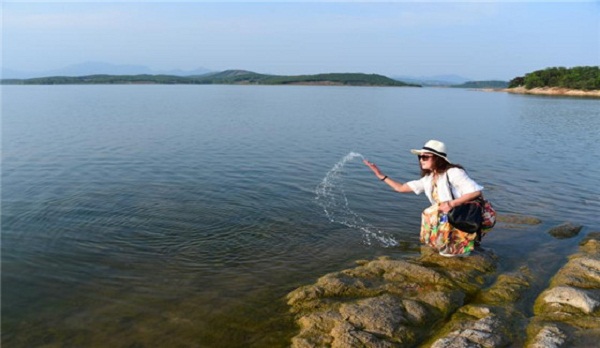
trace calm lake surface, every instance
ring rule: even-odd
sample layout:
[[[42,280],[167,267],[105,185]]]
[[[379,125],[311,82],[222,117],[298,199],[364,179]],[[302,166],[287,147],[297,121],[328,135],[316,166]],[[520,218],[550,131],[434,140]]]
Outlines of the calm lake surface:
[[[361,155],[378,164],[387,175],[402,182],[418,178],[418,163],[410,148],[419,148],[430,138],[447,142],[450,160],[465,166],[500,212],[538,216],[544,223],[525,229],[498,226],[483,243],[496,251],[505,270],[525,265],[546,276],[559,268],[584,234],[600,228],[600,100],[526,96],[455,89],[272,86],[2,86],[2,343],[4,347],[65,346],[153,347],[158,346],[237,347],[286,347],[296,330],[284,296],[298,286],[309,284],[326,273],[352,267],[355,260],[387,255],[397,259],[417,256],[420,212],[429,204],[425,196],[395,194],[361,163]],[[549,228],[568,220],[586,226],[577,238],[556,241],[546,233]]]

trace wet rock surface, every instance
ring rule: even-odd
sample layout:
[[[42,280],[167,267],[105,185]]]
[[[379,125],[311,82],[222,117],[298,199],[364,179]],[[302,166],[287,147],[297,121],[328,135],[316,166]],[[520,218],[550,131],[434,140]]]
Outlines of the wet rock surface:
[[[579,251],[570,257],[568,261],[556,274],[552,279],[548,288],[539,295],[535,302],[534,309],[534,316],[531,320],[528,328],[529,340],[529,347],[584,347],[597,346],[600,341],[600,233],[594,232],[587,235],[580,244]]]
[[[466,303],[467,299],[474,296],[485,283],[488,275],[493,274],[497,260],[492,251],[476,252],[468,258],[446,258],[424,246],[421,258],[414,260],[392,260],[383,258],[368,262],[355,268],[326,275],[318,280],[316,284],[299,288],[288,295],[288,303],[299,318],[300,333],[293,339],[292,346],[299,347],[330,346],[335,347],[393,347],[412,346],[423,340],[430,332],[430,328],[439,324]]]
[[[569,222],[564,223],[559,225],[552,228],[548,231],[549,234],[558,239],[563,239],[575,237],[581,230],[583,226],[574,224]]]
[[[582,242],[579,249],[554,276],[548,288],[544,289],[532,285],[542,283],[535,273],[525,266],[510,272],[502,272],[498,258],[492,250],[479,249],[469,257],[445,258],[427,247],[422,247],[420,257],[406,260],[395,260],[383,257],[372,261],[361,261],[357,267],[324,275],[314,284],[301,287],[288,294],[287,300],[299,328],[298,334],[292,339],[292,347],[556,347],[582,347],[595,346],[600,340],[600,233],[589,233]],[[519,218],[512,221],[535,221]]]
[[[460,308],[443,327],[436,332],[434,338],[425,345],[438,348],[447,347],[493,347],[520,346],[523,341],[522,328],[526,325],[527,319],[518,305],[522,296],[529,288],[532,276],[527,268],[523,268],[518,271],[508,274],[503,274],[489,287],[481,291],[471,303]]]

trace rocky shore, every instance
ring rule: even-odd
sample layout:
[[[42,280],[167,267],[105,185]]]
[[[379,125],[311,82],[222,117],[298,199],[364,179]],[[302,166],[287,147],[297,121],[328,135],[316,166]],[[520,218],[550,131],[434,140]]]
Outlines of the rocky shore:
[[[501,259],[490,249],[478,249],[469,257],[447,259],[427,247],[422,247],[420,256],[413,259],[395,260],[385,257],[357,262],[357,267],[328,274],[318,279],[315,284],[303,286],[288,294],[287,300],[298,326],[298,333],[292,340],[292,347],[435,347],[585,347],[594,346],[600,339],[600,233],[589,233],[581,242],[578,250],[554,276],[545,290],[533,285],[539,283],[536,273],[525,266],[509,272],[502,271]],[[566,223],[555,227],[547,232],[555,238],[571,238],[579,233],[581,226]],[[505,226],[514,226],[540,223],[536,218],[518,216],[503,216]]]
[[[600,98],[600,90],[593,90],[589,91],[581,90],[569,89],[554,87],[537,88],[527,89],[523,87],[518,87],[514,88],[500,89],[499,91],[518,94],[547,95],[552,96],[564,96],[585,97]]]

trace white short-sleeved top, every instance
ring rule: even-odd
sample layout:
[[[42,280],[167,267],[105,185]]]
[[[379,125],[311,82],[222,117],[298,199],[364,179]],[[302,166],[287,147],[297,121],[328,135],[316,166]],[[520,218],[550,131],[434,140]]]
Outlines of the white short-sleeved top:
[[[450,192],[449,183],[452,188],[452,192],[454,198],[458,198],[465,194],[483,190],[484,188],[471,179],[463,169],[454,167],[447,170],[444,175],[438,176],[437,185],[437,190],[438,196],[441,202],[448,201],[452,199]],[[417,195],[424,192],[431,203],[435,203],[432,196],[432,184],[433,174],[429,174],[418,180],[411,181],[406,183],[412,190]]]

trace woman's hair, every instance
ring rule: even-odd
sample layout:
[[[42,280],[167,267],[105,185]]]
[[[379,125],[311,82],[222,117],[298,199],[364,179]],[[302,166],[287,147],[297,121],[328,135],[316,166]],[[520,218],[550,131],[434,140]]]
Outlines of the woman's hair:
[[[433,163],[432,169],[434,169],[440,173],[445,173],[448,169],[453,168],[459,168],[464,170],[464,167],[459,164],[453,164],[448,162],[443,158],[436,155],[434,155],[432,159]],[[432,173],[432,170],[427,170],[421,169],[421,177],[423,177]]]

